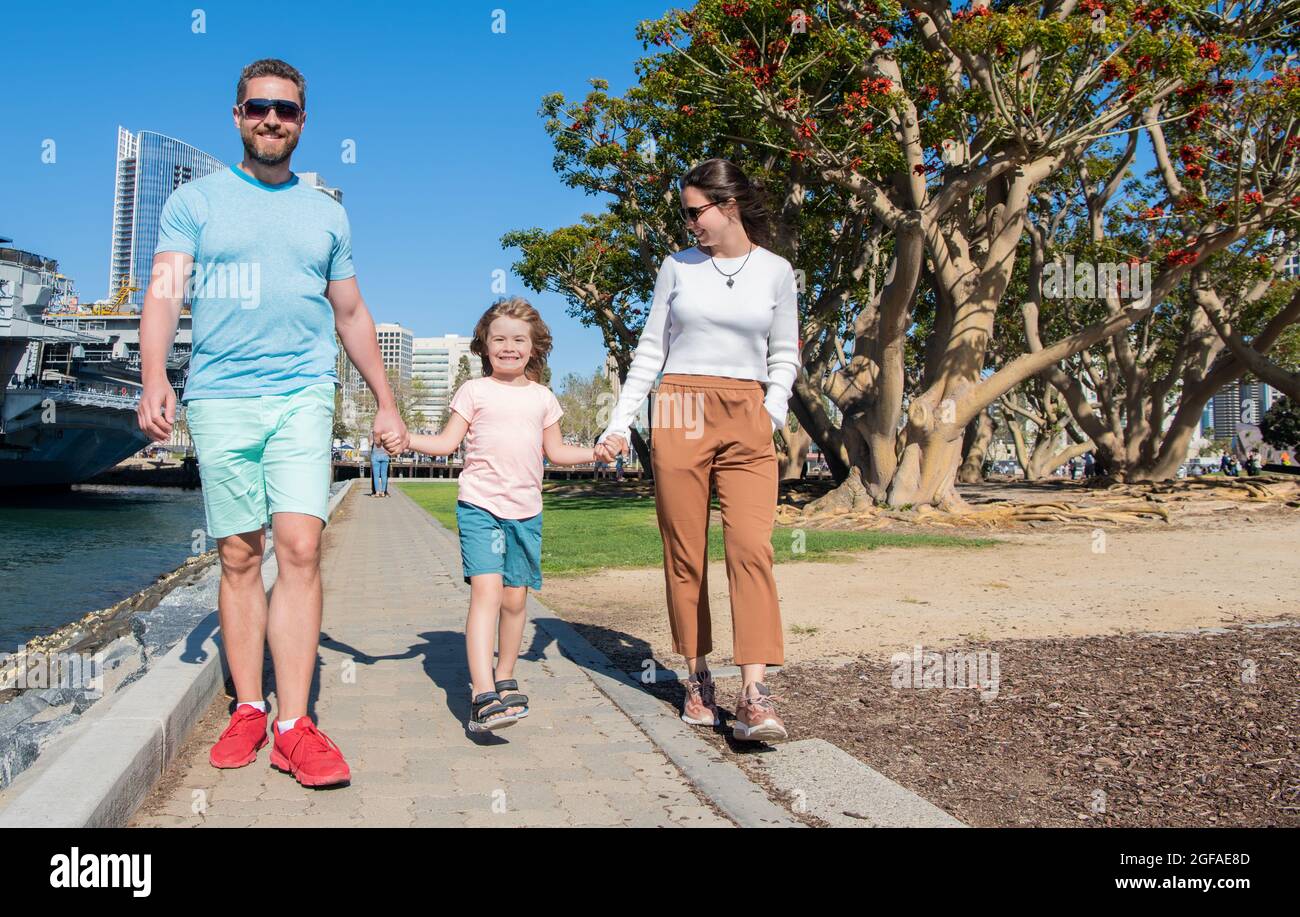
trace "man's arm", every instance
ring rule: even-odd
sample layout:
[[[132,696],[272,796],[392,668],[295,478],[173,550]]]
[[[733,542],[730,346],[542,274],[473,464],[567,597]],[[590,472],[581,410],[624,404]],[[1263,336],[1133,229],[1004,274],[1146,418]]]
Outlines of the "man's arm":
[[[193,259],[191,255],[175,251],[163,251],[155,255],[149,284],[145,292],[139,329],[139,343],[143,392],[136,412],[139,428],[155,442],[170,439],[175,418],[176,396],[166,372],[166,360],[175,338],[181,311],[185,284]]]
[[[336,328],[346,353],[374,394],[378,408],[372,430],[372,441],[378,439],[390,453],[405,452],[409,446],[409,435],[399,415],[395,399],[386,377],[373,319],[360,293],[356,277],[352,276],[346,279],[327,283],[325,294],[334,311]]]

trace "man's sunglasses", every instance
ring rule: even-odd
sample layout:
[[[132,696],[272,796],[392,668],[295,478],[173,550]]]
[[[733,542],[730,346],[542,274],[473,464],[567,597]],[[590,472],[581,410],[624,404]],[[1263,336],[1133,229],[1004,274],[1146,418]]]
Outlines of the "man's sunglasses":
[[[684,220],[688,222],[693,222],[698,221],[701,214],[711,208],[716,206],[726,201],[716,201],[700,207],[682,207],[680,210]]]
[[[244,118],[249,120],[258,121],[264,119],[273,108],[278,119],[285,122],[296,123],[300,121],[303,115],[303,108],[297,103],[289,100],[256,98],[245,100],[239,107]]]

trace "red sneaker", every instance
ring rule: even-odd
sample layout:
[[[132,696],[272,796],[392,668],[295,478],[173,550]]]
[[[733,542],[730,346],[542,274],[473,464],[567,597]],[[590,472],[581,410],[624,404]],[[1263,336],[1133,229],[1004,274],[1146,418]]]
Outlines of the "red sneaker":
[[[316,727],[309,716],[301,716],[289,731],[281,733],[278,727],[273,728],[275,736],[270,759],[271,765],[281,771],[292,774],[301,785],[315,787],[333,785],[350,781],[350,770],[338,746]]]
[[[217,768],[236,768],[248,765],[256,760],[257,752],[267,744],[267,713],[248,705],[238,705],[228,725],[210,751],[210,764]]]

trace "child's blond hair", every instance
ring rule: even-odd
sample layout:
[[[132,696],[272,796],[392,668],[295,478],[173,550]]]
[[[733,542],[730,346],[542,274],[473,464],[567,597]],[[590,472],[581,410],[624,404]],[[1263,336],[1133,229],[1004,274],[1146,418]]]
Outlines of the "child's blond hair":
[[[531,354],[524,371],[527,378],[539,383],[543,382],[545,365],[552,347],[552,334],[540,314],[526,299],[517,296],[500,299],[493,303],[477,322],[469,350],[481,358],[483,376],[490,376],[493,372],[488,354],[487,341],[490,326],[495,319],[503,317],[521,320],[529,324],[532,343]]]

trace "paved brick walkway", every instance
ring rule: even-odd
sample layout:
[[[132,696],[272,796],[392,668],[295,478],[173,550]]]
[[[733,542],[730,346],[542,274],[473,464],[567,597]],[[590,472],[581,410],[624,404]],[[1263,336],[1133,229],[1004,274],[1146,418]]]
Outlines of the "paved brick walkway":
[[[173,765],[131,823],[140,826],[657,826],[729,826],[638,728],[596,688],[583,669],[564,656],[545,632],[529,623],[516,674],[534,706],[529,718],[487,738],[471,738],[464,728],[469,708],[468,670],[464,658],[463,627],[468,598],[454,542],[418,506],[395,487],[389,500],[372,499],[358,482],[326,529],[323,564],[325,629],[312,708],[319,724],[342,748],[354,773],[350,787],[310,791],[269,766],[269,745],[248,768],[219,771],[207,764],[207,751],[227,721],[230,699],[223,695],[194,730]]]

